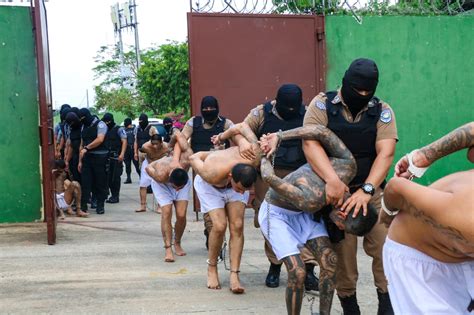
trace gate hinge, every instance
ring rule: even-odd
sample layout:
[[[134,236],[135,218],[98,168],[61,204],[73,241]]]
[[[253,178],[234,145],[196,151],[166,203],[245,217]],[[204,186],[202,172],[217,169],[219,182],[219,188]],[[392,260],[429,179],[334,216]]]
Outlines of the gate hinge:
[[[318,41],[322,41],[324,39],[325,33],[322,27],[317,27],[316,30],[316,37]]]

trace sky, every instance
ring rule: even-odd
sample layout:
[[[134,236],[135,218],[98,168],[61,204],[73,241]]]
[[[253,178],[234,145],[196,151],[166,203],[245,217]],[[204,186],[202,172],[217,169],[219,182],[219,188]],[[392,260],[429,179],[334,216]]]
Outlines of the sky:
[[[92,69],[95,65],[94,59],[100,47],[106,45],[114,45],[115,38],[111,16],[110,6],[119,2],[115,0],[49,0],[46,4],[48,23],[50,58],[50,64],[52,83],[53,107],[56,109],[66,102],[72,106],[83,107],[87,106],[87,89],[89,96],[89,105],[93,107],[94,101],[93,86],[98,83],[94,81],[94,75]],[[185,41],[187,37],[187,21],[186,14],[189,10],[189,0],[136,0],[140,50],[148,48],[155,44],[164,44],[168,40]],[[123,31],[123,40],[126,51],[134,47],[127,47],[134,45],[134,34],[132,29]]]

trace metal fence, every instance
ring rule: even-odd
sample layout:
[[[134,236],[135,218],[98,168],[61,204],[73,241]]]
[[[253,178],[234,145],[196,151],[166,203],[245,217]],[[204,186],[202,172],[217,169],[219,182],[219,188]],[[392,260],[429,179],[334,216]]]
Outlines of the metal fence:
[[[352,14],[357,20],[363,15],[456,15],[474,9],[474,0],[397,0],[399,1],[388,0],[283,0],[190,0],[190,11],[197,13],[224,13],[247,14],[273,14],[277,13],[286,14],[321,14],[325,15],[340,14]]]

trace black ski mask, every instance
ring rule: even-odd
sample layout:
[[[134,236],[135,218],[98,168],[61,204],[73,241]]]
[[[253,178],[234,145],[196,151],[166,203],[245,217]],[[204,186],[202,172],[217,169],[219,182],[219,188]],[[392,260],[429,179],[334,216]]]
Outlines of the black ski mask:
[[[173,125],[173,120],[171,118],[167,117],[163,119],[163,125],[167,133],[170,133],[171,130]]]
[[[201,114],[204,119],[207,123],[214,123],[218,116],[219,112],[219,107],[218,102],[216,98],[212,96],[206,96],[202,99],[201,104]],[[202,110],[205,109],[207,110]]]
[[[71,108],[72,107],[68,104],[65,104],[61,105],[59,113],[60,113],[60,118],[61,122],[63,122],[68,111],[69,112]]]
[[[79,115],[78,115],[80,120],[83,125],[88,127],[89,126],[91,125],[94,119],[94,116],[92,116],[88,108],[81,108],[79,111]]]
[[[148,116],[144,113],[142,113],[139,117],[139,125],[143,131],[146,127],[147,127],[149,123],[148,120]]]
[[[110,113],[105,113],[102,119],[103,122],[106,123],[107,127],[110,129],[114,127],[115,125],[114,118],[112,114]]]
[[[66,115],[65,120],[65,122],[72,128],[70,129],[75,129],[80,128],[81,124],[81,123],[78,116],[72,111],[71,111]]]
[[[366,104],[371,100],[375,93],[377,87],[379,74],[377,66],[373,60],[361,58],[353,61],[346,72],[342,82],[341,94],[344,101],[348,106],[354,118]],[[369,95],[361,95],[355,89],[359,90],[370,91]]]
[[[283,84],[278,90],[276,98],[276,105],[275,107],[277,111],[279,116],[285,120],[290,120],[296,117],[300,114],[300,110],[302,105],[302,90],[298,85],[294,84]]]

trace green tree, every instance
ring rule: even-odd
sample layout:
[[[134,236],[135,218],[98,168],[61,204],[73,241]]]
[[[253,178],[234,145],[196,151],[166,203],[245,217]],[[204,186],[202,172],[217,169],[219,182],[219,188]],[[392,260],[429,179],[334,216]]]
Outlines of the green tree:
[[[143,100],[143,108],[157,115],[172,111],[179,112],[184,112],[186,116],[189,112],[190,97],[189,92],[189,76],[188,47],[187,43],[172,42],[162,45],[157,49],[150,49],[145,52],[142,57],[143,64],[138,71],[138,81],[137,88]]]

